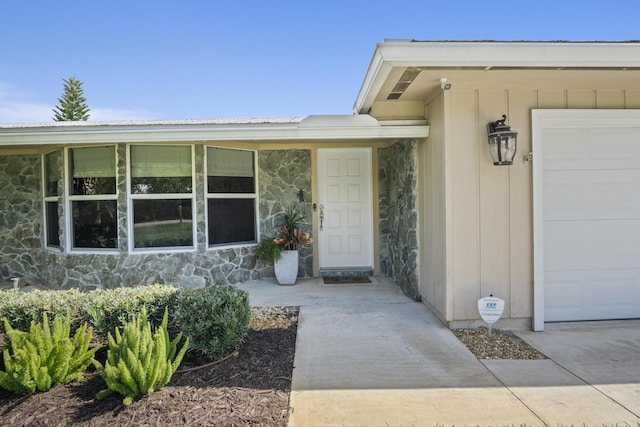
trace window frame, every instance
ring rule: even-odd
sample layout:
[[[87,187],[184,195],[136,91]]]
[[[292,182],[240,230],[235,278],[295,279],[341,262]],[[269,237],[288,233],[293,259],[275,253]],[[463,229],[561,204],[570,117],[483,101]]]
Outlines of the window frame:
[[[64,216],[65,231],[64,233],[69,253],[81,253],[85,254],[92,253],[118,253],[119,232],[118,221],[119,214],[117,201],[119,192],[118,185],[118,160],[117,145],[113,144],[105,144],[103,145],[82,145],[65,147],[64,152],[64,188],[66,212]],[[115,189],[115,194],[85,195],[75,195],[71,194],[72,190],[71,181],[71,159],[70,150],[77,148],[93,148],[96,147],[112,147],[114,151],[114,157],[115,165],[114,169]],[[116,201],[116,244],[114,248],[90,248],[74,247],[74,236],[73,232],[74,228],[73,219],[73,202],[78,201]]]
[[[258,190],[259,186],[258,181],[258,151],[254,149],[212,145],[204,145],[204,196],[205,200],[204,205],[204,211],[206,226],[206,250],[220,250],[230,248],[252,246],[258,244],[260,233],[259,203]],[[208,212],[210,199],[250,199],[254,200],[254,223],[255,237],[254,241],[248,241],[217,244],[211,244],[209,240],[209,234],[210,224]],[[248,151],[253,153],[254,190],[253,193],[209,193],[208,182],[208,164],[209,148],[219,148],[240,151]]]
[[[195,252],[197,249],[197,216],[196,193],[196,181],[195,146],[192,144],[176,144],[130,143],[126,145],[126,185],[128,233],[128,249],[129,253],[142,254],[189,252]],[[191,193],[163,193],[141,194],[133,193],[131,188],[132,182],[132,163],[131,146],[146,146],[157,147],[170,146],[189,147],[191,155]],[[135,248],[134,223],[134,201],[139,200],[176,200],[178,199],[187,199],[191,201],[192,223],[192,246],[184,246],[150,247]]]
[[[52,196],[47,196],[47,167],[46,156],[57,153],[59,157],[62,157],[62,162],[64,166],[64,154],[63,150],[56,149],[43,153],[41,156],[42,200],[43,237],[43,245],[46,250],[57,252],[62,252],[64,247],[64,236],[60,237],[60,215],[58,215],[58,246],[50,245],[48,240],[49,230],[48,212],[47,207],[49,203],[55,203],[57,211],[59,212],[61,195],[59,193],[59,188],[56,188],[56,194]],[[60,179],[60,173],[59,169],[55,171],[58,176],[57,183]]]

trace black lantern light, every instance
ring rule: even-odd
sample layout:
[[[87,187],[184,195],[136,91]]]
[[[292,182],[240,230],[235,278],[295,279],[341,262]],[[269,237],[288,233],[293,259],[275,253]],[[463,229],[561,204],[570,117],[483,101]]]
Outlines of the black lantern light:
[[[509,126],[505,124],[507,116],[503,115],[501,120],[498,120],[487,124],[488,140],[491,155],[495,165],[512,165],[514,157],[516,153],[517,143],[517,132],[511,130]]]

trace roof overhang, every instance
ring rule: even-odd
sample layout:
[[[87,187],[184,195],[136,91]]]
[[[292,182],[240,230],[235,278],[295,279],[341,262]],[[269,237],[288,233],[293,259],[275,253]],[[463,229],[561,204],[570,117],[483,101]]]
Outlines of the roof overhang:
[[[353,111],[359,114],[368,113],[371,106],[393,68],[410,67],[417,69],[511,69],[579,69],[600,70],[615,69],[619,70],[640,69],[640,43],[634,42],[480,42],[418,41],[407,40],[403,41],[386,41],[377,45],[372,59],[355,102]]]
[[[0,147],[38,145],[128,143],[148,143],[237,141],[270,142],[340,140],[377,140],[407,138],[427,138],[429,133],[429,128],[424,121],[418,122],[414,121],[383,123],[368,115],[330,115],[288,119],[251,119],[121,122],[58,122],[42,124],[14,124],[0,125]]]

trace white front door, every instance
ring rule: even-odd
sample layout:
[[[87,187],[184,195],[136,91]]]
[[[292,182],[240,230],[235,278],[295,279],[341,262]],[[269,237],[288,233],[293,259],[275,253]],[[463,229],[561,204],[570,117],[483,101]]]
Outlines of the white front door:
[[[320,269],[345,268],[373,268],[373,216],[371,148],[341,148],[339,149],[318,149],[318,245]]]

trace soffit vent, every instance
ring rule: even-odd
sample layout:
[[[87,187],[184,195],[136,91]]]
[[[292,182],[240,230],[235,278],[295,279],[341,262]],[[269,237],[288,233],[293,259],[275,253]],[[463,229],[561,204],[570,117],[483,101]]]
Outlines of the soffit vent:
[[[419,74],[421,70],[417,68],[413,67],[408,67],[397,82],[392,90],[388,95],[387,100],[399,99],[400,97]]]

